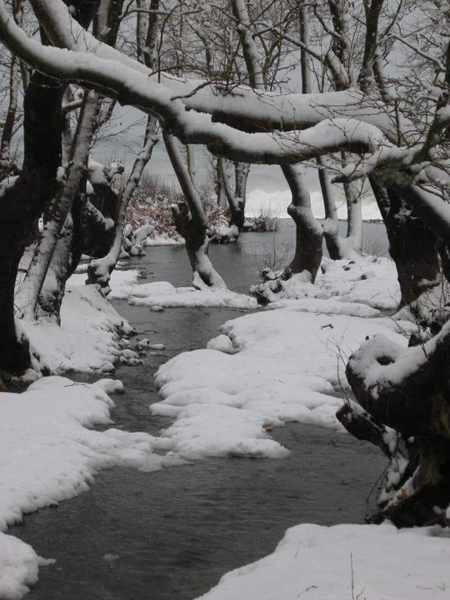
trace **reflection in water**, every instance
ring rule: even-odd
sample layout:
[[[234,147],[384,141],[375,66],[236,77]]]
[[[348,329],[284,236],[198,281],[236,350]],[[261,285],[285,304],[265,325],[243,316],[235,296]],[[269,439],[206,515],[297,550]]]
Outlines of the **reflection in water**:
[[[226,571],[259,558],[272,551],[287,527],[303,522],[326,524],[362,521],[366,510],[366,494],[384,466],[376,450],[348,436],[312,426],[292,424],[274,431],[274,437],[291,450],[290,456],[284,460],[239,459],[212,459],[170,468],[156,473],[144,473],[116,468],[101,472],[91,490],[52,509],[45,509],[26,517],[24,524],[9,531],[33,545],[39,555],[56,558],[56,565],[41,569],[40,581],[28,596],[29,600],[188,600],[208,591]],[[119,396],[113,414],[115,426],[130,430],[143,430],[156,435],[169,419],[149,416],[148,404],[158,400],[152,376],[160,364],[181,351],[202,347],[224,321],[239,315],[240,311],[228,309],[171,309],[161,313],[150,312],[147,307],[132,307],[123,302],[116,303],[120,312],[132,322],[140,333],[166,345],[164,352],[149,354],[143,367],[121,367],[116,374],[125,384],[126,394]],[[178,285],[188,284],[190,275],[183,248],[150,248],[146,259],[134,263],[146,271],[149,280],[168,279]],[[245,289],[253,279],[258,256],[251,260],[252,250],[242,245],[214,248],[217,265],[234,289]]]

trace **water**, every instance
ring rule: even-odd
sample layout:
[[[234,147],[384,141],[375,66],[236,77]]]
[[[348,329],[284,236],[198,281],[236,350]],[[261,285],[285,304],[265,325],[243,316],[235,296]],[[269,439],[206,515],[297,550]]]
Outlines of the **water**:
[[[291,450],[290,456],[284,460],[211,459],[152,473],[144,473],[116,468],[101,472],[91,490],[52,509],[44,509],[26,517],[24,523],[9,531],[34,546],[39,555],[56,558],[56,565],[41,570],[39,582],[27,598],[35,600],[190,600],[210,589],[225,572],[272,552],[287,527],[303,522],[313,522],[326,525],[344,522],[362,522],[367,509],[366,495],[384,468],[384,462],[377,450],[348,436],[317,427],[291,424],[273,431],[273,436]],[[116,308],[135,325],[139,333],[166,344],[166,351],[148,356],[143,368],[120,367],[116,375],[125,382],[126,394],[118,397],[113,416],[116,426],[155,434],[168,423],[168,419],[150,416],[148,404],[157,401],[152,375],[161,363],[181,351],[204,346],[225,320],[239,316],[240,311],[227,309],[174,309],[155,314],[144,307],[131,307],[121,300]],[[235,289],[245,290],[252,281],[263,251],[273,248],[272,235],[245,234],[239,246],[225,246],[212,248],[216,265]],[[190,274],[183,248],[150,248],[145,259],[131,262],[146,271],[149,280],[168,279],[178,285],[189,283]],[[281,231],[275,238],[280,246],[284,239]]]
[[[294,251],[294,224],[292,220],[282,219],[276,232],[263,234],[253,233],[242,234],[239,243],[221,246],[215,245],[210,245],[210,255],[214,265],[226,281],[229,287],[236,291],[247,293],[249,285],[258,281],[259,272],[262,267],[281,268],[287,265],[293,257]],[[148,260],[145,264],[145,269],[150,280],[166,280],[176,285],[190,285],[192,278],[190,267],[183,247],[161,247],[156,251],[152,250],[148,255]],[[363,231],[363,249],[366,253],[381,256],[386,256],[388,251],[388,242],[384,225],[380,223],[365,223]],[[129,265],[142,268],[144,263],[139,259],[134,259]],[[339,223],[343,233],[346,225],[343,221]]]

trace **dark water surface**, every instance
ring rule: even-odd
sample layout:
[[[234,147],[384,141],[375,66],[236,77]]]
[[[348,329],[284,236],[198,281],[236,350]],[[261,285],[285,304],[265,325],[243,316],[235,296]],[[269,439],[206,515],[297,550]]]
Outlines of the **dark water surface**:
[[[279,227],[276,232],[263,234],[251,233],[243,234],[237,244],[210,246],[210,255],[214,265],[226,281],[229,287],[236,291],[247,293],[250,285],[258,281],[259,272],[262,267],[281,268],[288,265],[294,254],[294,248],[293,244],[295,231],[293,221],[287,219],[279,221]],[[164,280],[169,281],[175,285],[191,285],[192,276],[184,247],[162,247],[157,249],[151,249],[145,262],[146,270],[149,280]],[[384,225],[380,223],[365,223],[363,230],[363,249],[365,253],[381,256],[386,256],[388,251],[388,242]],[[129,264],[141,269],[144,263],[139,259],[133,259]],[[343,221],[339,223],[343,233],[346,225]]]
[[[56,565],[41,569],[39,582],[27,598],[33,600],[190,600],[209,590],[225,572],[266,555],[272,551],[287,527],[303,522],[326,524],[364,521],[367,494],[385,465],[377,450],[348,436],[317,427],[291,424],[274,430],[273,436],[291,450],[290,457],[280,460],[250,459],[210,459],[151,473],[114,468],[100,473],[90,491],[61,504],[55,509],[44,509],[25,518],[24,524],[9,531],[32,545],[41,556],[56,558]],[[143,367],[121,367],[116,374],[125,383],[126,393],[118,397],[113,416],[116,426],[129,430],[140,430],[155,434],[170,421],[149,415],[148,404],[158,400],[153,383],[153,374],[159,365],[180,351],[203,347],[225,320],[239,316],[240,311],[227,309],[173,309],[154,314],[145,307],[131,307],[122,301],[117,303],[118,310],[131,321],[140,333],[166,345],[166,351],[149,355]],[[214,248],[215,262],[234,289],[245,289],[254,278],[263,252],[274,247],[269,235],[246,234],[240,245]],[[146,271],[148,280],[166,279],[176,284],[188,284],[190,275],[183,248],[150,248],[145,259],[133,263]]]

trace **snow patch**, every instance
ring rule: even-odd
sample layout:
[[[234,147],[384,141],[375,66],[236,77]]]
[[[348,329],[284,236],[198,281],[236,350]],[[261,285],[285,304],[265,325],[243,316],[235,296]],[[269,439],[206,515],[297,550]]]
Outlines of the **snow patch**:
[[[143,432],[132,433],[111,429],[96,431],[89,428],[95,425],[110,424],[109,414],[112,402],[101,387],[110,387],[104,383],[90,385],[75,383],[64,377],[47,377],[34,382],[24,393],[0,393],[0,461],[0,531],[21,520],[24,514],[74,496],[87,489],[99,469],[117,465],[134,467],[146,471],[158,470],[166,464],[166,459],[156,452],[167,449],[167,442]],[[15,538],[0,532],[0,598],[9,600],[22,597],[37,579],[38,568],[42,561],[28,545]]]
[[[284,455],[284,449],[268,435],[270,427],[292,421],[317,424],[340,429],[335,413],[343,403],[334,390],[348,387],[344,372],[345,359],[369,336],[382,333],[394,342],[406,346],[407,341],[398,331],[397,325],[388,318],[364,318],[339,314],[312,314],[302,311],[294,303],[287,307],[250,314],[227,322],[222,328],[222,335],[210,341],[207,349],[181,353],[161,366],[155,377],[163,400],[151,406],[152,413],[176,418],[176,422],[162,434],[172,442],[172,451],[186,459],[207,456],[243,455],[276,457]]]
[[[356,259],[350,259],[336,260],[324,259],[314,285],[303,281],[301,276],[295,275],[285,281],[278,280],[282,291],[272,292],[270,288],[272,281],[254,286],[255,290],[264,289],[264,294],[271,303],[286,299],[312,298],[335,301],[333,313],[339,305],[336,303],[355,303],[369,307],[375,310],[388,311],[394,311],[398,308],[401,296],[395,264],[391,259],[381,257],[363,256]],[[363,314],[360,308],[361,316],[374,316],[375,312]]]
[[[33,367],[37,372],[45,371],[58,374],[70,371],[101,372],[111,372],[114,368],[114,362],[120,357],[119,332],[124,335],[131,333],[132,328],[117,312],[114,308],[99,292],[95,286],[75,286],[72,282],[64,297],[61,310],[61,326],[53,320],[43,317],[35,321],[17,320],[18,330],[23,333],[30,343]]]
[[[347,598],[398,600],[443,600],[449,597],[450,575],[448,568],[450,557],[449,530],[428,529],[397,530],[393,525],[340,525],[329,527],[307,524],[302,524],[287,530],[284,537],[273,553],[258,561],[235,570],[223,576],[218,585],[206,594],[201,596],[201,600],[235,600],[240,597],[249,600],[297,600],[304,597],[310,600],[339,600]]]
[[[230,307],[248,309],[254,309],[257,305],[256,300],[246,295],[237,293],[227,289],[222,289],[208,288],[200,290],[193,287],[175,287],[171,284],[167,282],[152,282],[133,286],[130,290],[128,298],[128,302],[133,305],[141,306],[158,307]]]

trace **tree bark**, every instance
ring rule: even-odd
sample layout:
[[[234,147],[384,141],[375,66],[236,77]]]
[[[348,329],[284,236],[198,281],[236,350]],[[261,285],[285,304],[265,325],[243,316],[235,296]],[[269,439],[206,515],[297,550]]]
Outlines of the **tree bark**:
[[[66,281],[74,271],[78,263],[73,261],[73,255],[72,251],[73,241],[73,223],[71,215],[69,214],[63,227],[57,237],[57,242],[49,265],[45,274],[45,278],[40,291],[38,305],[35,309],[35,314],[38,311],[51,319],[60,325],[61,321],[60,315],[62,302],[64,297]]]
[[[450,323],[446,323],[438,334],[423,344],[406,349],[382,336],[376,336],[365,342],[349,359],[345,372],[359,405],[350,403],[338,411],[337,417],[350,433],[361,439],[366,439],[379,446],[391,461],[379,501],[380,512],[373,517],[378,521],[388,518],[398,525],[422,525],[437,522],[448,525],[445,509],[450,505],[450,379],[448,375],[448,361],[450,354]]]
[[[234,173],[234,186],[232,180],[232,176],[229,172],[227,162],[222,159],[218,159],[219,169],[219,174],[225,193],[230,214],[229,227],[235,227],[239,234],[243,229],[245,218],[246,190],[249,171],[249,165],[238,163],[233,163]]]
[[[150,160],[155,146],[159,140],[156,134],[159,128],[157,121],[153,117],[149,117],[147,123],[143,148],[134,162],[133,166],[123,193],[119,201],[119,209],[117,217],[115,221],[114,240],[109,251],[104,257],[92,260],[89,264],[88,269],[88,284],[95,284],[99,286],[101,292],[106,295],[110,292],[109,283],[111,274],[117,263],[121,252],[123,240],[123,230],[126,224],[127,210],[131,200],[140,183],[144,169]]]
[[[208,225],[201,201],[193,185],[177,144],[178,142],[175,137],[165,131],[163,135],[168,154],[184,195],[186,204],[180,203],[172,208],[175,225],[178,232],[185,240],[188,256],[194,275],[194,284],[198,279],[208,287],[226,288],[225,282],[214,268],[208,256],[209,239],[207,233]]]
[[[442,281],[441,264],[439,253],[440,242],[438,237],[410,204],[410,200],[413,190],[410,186],[395,185],[383,186],[374,177],[370,177],[370,182],[386,227],[389,244],[389,252],[396,265],[401,293],[401,306],[410,305],[419,299],[421,295],[439,285]]]
[[[29,366],[29,357],[27,347],[17,339],[14,317],[14,291],[18,265],[27,244],[31,242],[30,233],[35,231],[36,222],[45,206],[56,190],[56,174],[61,161],[61,139],[62,113],[61,109],[63,85],[38,73],[34,73],[25,94],[24,107],[24,159],[22,172],[14,184],[5,191],[2,198],[2,217],[0,223],[0,327],[2,334],[0,338],[0,368],[20,373]]]
[[[312,212],[310,196],[305,185],[300,167],[285,166],[282,169],[290,188],[292,199],[287,211],[296,224],[296,245],[294,257],[288,268],[293,274],[301,274],[303,279],[310,283],[314,283],[319,268],[322,260],[322,229],[316,220]]]
[[[99,105],[99,97],[97,92],[91,91],[86,93],[74,141],[67,179],[52,201],[49,208],[46,212],[44,229],[39,241],[36,245],[31,262],[18,295],[18,302],[25,318],[31,319],[35,318],[40,293],[61,232],[71,211],[76,199],[80,193],[81,186],[86,177],[90,145],[95,128]],[[55,317],[59,320],[59,314]]]
[[[0,178],[2,175],[2,170],[7,170],[2,168],[3,163],[9,172],[12,159],[11,148],[11,144],[14,132],[16,121],[18,103],[20,68],[19,61],[14,55],[11,59],[9,83],[9,91],[7,112],[0,141]]]

